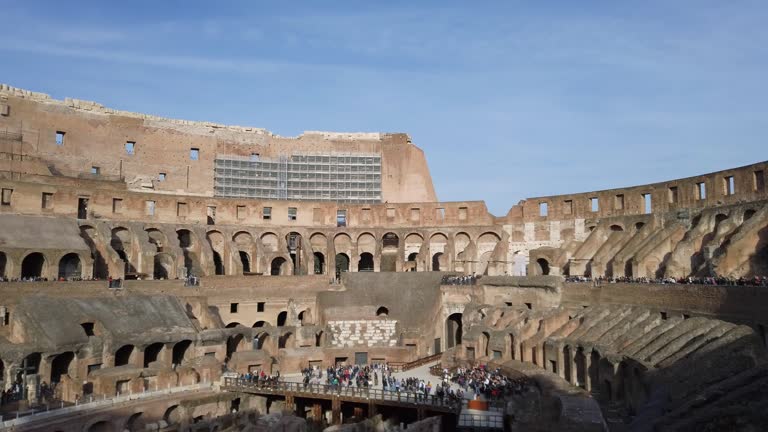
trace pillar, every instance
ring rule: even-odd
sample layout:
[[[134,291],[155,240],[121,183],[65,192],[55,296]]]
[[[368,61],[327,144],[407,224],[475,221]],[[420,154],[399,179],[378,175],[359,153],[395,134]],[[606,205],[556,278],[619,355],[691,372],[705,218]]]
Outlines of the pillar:
[[[563,349],[558,348],[557,353],[557,373],[561,378],[565,379],[565,364],[566,366],[565,357],[563,351]]]
[[[576,349],[572,345],[569,351],[570,357],[571,372],[570,377],[570,383],[575,386],[579,386],[578,377],[578,365],[576,361],[577,357],[578,349]]]
[[[585,360],[584,362],[585,376],[585,385],[584,387],[587,392],[591,392],[593,383],[592,380],[593,378],[590,372],[591,368],[591,354],[585,352],[584,356]]]
[[[332,424],[335,425],[341,424],[341,401],[338,396],[334,396],[331,400],[332,410]]]

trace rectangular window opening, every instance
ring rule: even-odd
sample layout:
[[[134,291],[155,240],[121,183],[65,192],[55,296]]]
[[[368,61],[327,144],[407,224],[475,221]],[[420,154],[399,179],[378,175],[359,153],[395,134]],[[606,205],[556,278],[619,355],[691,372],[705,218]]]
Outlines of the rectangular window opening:
[[[418,208],[412,208],[410,212],[410,218],[412,222],[419,222],[420,220],[420,209]]]
[[[540,202],[542,203],[539,203],[539,216],[543,217],[547,217],[548,215],[548,203],[544,202]]]
[[[567,215],[573,214],[573,201],[571,200],[565,200],[563,206],[563,212],[566,216]]]
[[[270,207],[263,207],[262,216],[263,220],[271,220],[271,212],[272,208]]]
[[[458,219],[461,221],[463,221],[467,219],[468,215],[468,208],[466,207],[459,207],[458,215]]]
[[[642,194],[643,203],[644,207],[644,213],[649,215],[652,211],[652,205],[651,194],[649,193],[645,193],[647,194]]]
[[[265,310],[265,302],[257,302],[257,312],[264,312]]]
[[[707,197],[706,187],[706,183],[702,182],[698,182],[700,183],[696,183],[696,187],[695,191],[696,193],[696,200],[701,201],[701,200],[705,200]]]
[[[293,207],[289,207],[288,210],[288,220],[291,221],[296,221],[297,219],[297,208]]]
[[[91,169],[91,174],[96,176],[100,175],[100,167],[96,166],[92,166]]]
[[[191,148],[190,151],[190,160],[196,161],[199,160],[199,148]]]
[[[53,193],[49,193],[43,192],[42,195],[41,208],[44,209],[52,209],[53,207]]]
[[[623,194],[619,194],[615,196],[614,209],[617,210],[623,210],[625,204],[624,200],[624,196]]]
[[[112,213],[116,213],[117,214],[122,212],[123,204],[123,199],[119,198],[113,198],[112,203]]]
[[[445,220],[445,208],[436,208],[436,217],[438,221],[441,221]]]
[[[239,303],[230,303],[230,313],[237,313],[238,311]]]
[[[677,204],[678,202],[678,188],[677,186],[673,186],[668,188],[668,197],[669,203],[673,204]]]
[[[187,216],[188,212],[188,210],[187,203],[183,202],[177,202],[177,216]]]
[[[754,171],[753,176],[753,189],[757,192],[761,192],[765,191],[765,179],[764,170]]]
[[[131,141],[127,141],[125,144],[125,150],[127,155],[134,155],[135,153],[135,142]]]
[[[337,227],[346,227],[347,225],[347,211],[345,210],[337,210]]]
[[[146,202],[145,200],[145,205],[146,215],[150,216],[154,216],[155,214],[155,208],[156,202],[153,200],[147,200]]]
[[[236,210],[236,215],[237,219],[241,220],[246,218],[247,212],[246,206],[244,205],[237,205]]]
[[[733,176],[727,176],[723,178],[723,186],[724,190],[723,191],[726,196],[734,195],[735,193],[735,181]]]
[[[386,211],[386,217],[391,220],[395,218],[395,209],[393,208],[387,208]]]
[[[2,197],[0,202],[1,204],[6,206],[11,205],[11,196],[12,198],[13,189],[6,188],[2,188]]]
[[[158,181],[161,182],[166,181],[167,176],[166,173],[162,172],[158,174]]]
[[[599,210],[599,200],[597,197],[593,197],[589,199],[590,201],[590,208],[591,212],[598,212]]]
[[[56,145],[60,146],[64,145],[65,135],[66,133],[62,131],[57,131],[55,137]]]

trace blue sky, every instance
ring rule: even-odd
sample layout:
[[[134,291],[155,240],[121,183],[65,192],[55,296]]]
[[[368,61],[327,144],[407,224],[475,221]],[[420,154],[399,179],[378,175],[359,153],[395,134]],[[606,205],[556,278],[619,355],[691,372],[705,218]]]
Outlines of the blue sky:
[[[107,106],[177,118],[262,127],[289,137],[308,130],[407,132],[426,153],[439,200],[485,200],[493,214],[502,215],[519,200],[530,197],[619,187],[693,175],[768,159],[768,5],[766,1],[653,0],[641,2],[607,1],[544,1],[462,2],[439,1],[335,2],[235,2],[151,1],[114,2],[0,1],[0,82],[64,97],[94,100]]]

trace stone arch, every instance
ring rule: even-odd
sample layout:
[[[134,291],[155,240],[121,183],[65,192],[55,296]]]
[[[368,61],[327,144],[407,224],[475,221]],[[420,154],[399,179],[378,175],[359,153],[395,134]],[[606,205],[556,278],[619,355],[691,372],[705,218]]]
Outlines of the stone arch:
[[[141,418],[144,412],[137,412],[129,416],[124,425],[123,428],[124,431],[133,432],[137,432],[145,430],[143,422]]]
[[[549,275],[550,273],[550,266],[548,261],[544,258],[540,258],[536,260],[537,264],[537,267],[536,267],[538,275]]]
[[[441,252],[439,252],[433,255],[432,256],[432,271],[440,271],[444,269],[445,265],[440,265],[441,261],[445,262],[444,254]]]
[[[303,265],[304,254],[303,253],[303,238],[301,234],[297,232],[290,232],[285,237],[287,248],[287,252],[291,260],[292,274],[296,275],[303,274],[302,267],[307,267]]]
[[[268,343],[270,337],[267,332],[262,331],[255,335],[253,339],[253,350],[263,350]]]
[[[144,357],[143,368],[149,368],[151,363],[158,361],[159,358],[165,347],[165,344],[161,342],[156,342],[147,346],[144,350]]]
[[[446,318],[445,323],[445,339],[447,348],[451,348],[460,345],[463,337],[462,313],[453,313]]]
[[[351,238],[348,234],[344,233],[340,233],[335,236],[333,240],[334,245],[334,249],[337,254],[345,254],[348,258],[353,256],[352,251],[352,242]]]
[[[494,232],[484,232],[476,239],[478,261],[476,273],[482,275],[486,274],[493,254],[493,252],[497,245],[501,240],[500,236]]]
[[[634,226],[637,231],[641,230],[645,225],[645,223],[643,222],[636,222]]]
[[[216,230],[211,230],[206,233],[206,238],[211,248],[213,254],[213,258],[215,275],[226,275],[225,260],[226,256],[225,249],[225,238],[221,232]]]
[[[752,209],[748,209],[744,212],[743,217],[743,221],[746,221],[750,219],[756,214],[756,210]]]
[[[624,229],[622,225],[620,224],[613,224],[609,226],[611,232],[620,232],[624,231]]]
[[[249,255],[246,251],[240,250],[238,251],[239,255],[241,264],[243,270],[243,274],[246,274],[251,272],[251,260]]]
[[[253,237],[250,232],[244,231],[238,231],[233,235],[232,240],[238,247],[242,249],[246,249],[250,248],[253,244]]]
[[[423,271],[423,265],[419,265],[419,254],[421,251],[424,241],[424,239],[422,235],[418,233],[411,233],[406,236],[404,242],[404,255],[407,259],[407,261],[414,262],[409,269],[412,271]]]
[[[314,324],[314,322],[311,309],[309,308],[303,310],[297,315],[300,325],[309,325]]]
[[[285,326],[287,321],[288,313],[287,311],[281,311],[277,316],[276,325],[279,327]]]
[[[374,272],[374,260],[373,253],[365,252],[360,255],[360,258],[358,264],[358,272]]]
[[[75,354],[71,351],[67,351],[54,357],[51,363],[51,366],[49,383],[60,383],[62,376],[68,375],[72,377],[71,371],[72,372],[77,369],[74,364]]]
[[[244,335],[240,333],[235,334],[231,335],[227,338],[226,345],[226,360],[229,361],[234,353],[238,351],[244,339]]]
[[[274,276],[283,275],[287,274],[287,261],[284,257],[280,256],[273,259],[270,266],[270,275]]]
[[[114,363],[115,367],[127,365],[131,364],[135,356],[136,350],[134,345],[130,344],[127,344],[120,347],[115,353]]]
[[[279,238],[275,233],[269,232],[265,232],[260,238],[264,252],[269,253],[274,253],[278,252]]]
[[[173,426],[180,423],[182,418],[181,413],[181,409],[180,411],[179,405],[173,405],[167,408],[163,416],[163,420],[170,426]]]
[[[191,231],[187,229],[178,229],[176,232],[180,247],[182,250],[184,262],[183,266],[186,276],[192,276],[194,273],[194,257],[199,256],[199,252],[200,244],[195,234]]]
[[[183,363],[186,360],[188,351],[192,344],[192,340],[183,340],[178,342],[173,346],[172,353],[172,364],[179,365]]]
[[[380,306],[377,310],[376,312],[376,316],[379,317],[387,317],[389,314],[389,310],[388,308],[384,306]]]
[[[110,422],[106,420],[99,420],[92,424],[84,430],[87,432],[114,432],[115,430],[114,425]]]
[[[414,272],[418,270],[418,260],[419,256],[418,252],[413,252],[407,255],[407,262],[410,263],[408,269],[408,271],[414,271]]]
[[[25,256],[21,265],[21,278],[40,278],[47,273],[47,260],[44,254],[37,252],[32,252]]]
[[[263,320],[258,320],[260,321],[256,321],[253,325],[252,328],[258,328],[263,327],[270,326],[272,325],[268,322]]]
[[[486,357],[490,355],[490,335],[489,333],[485,331],[481,333],[480,340],[479,352],[482,352],[485,357],[486,355]]]
[[[376,238],[370,232],[366,232],[359,235],[357,241],[358,252],[361,253],[367,252],[371,254],[375,254],[377,245]]]
[[[449,245],[448,244],[448,238],[445,234],[438,232],[430,236],[429,243],[429,252],[431,260],[431,270],[434,271],[448,270],[448,265],[447,258],[450,256],[447,254]]]
[[[97,247],[96,242],[102,243],[101,234],[94,227],[87,225],[82,225],[80,228],[80,235],[89,248],[91,254],[82,258],[91,259],[91,264],[90,274],[86,276],[102,279],[108,278],[110,274],[108,265],[102,252],[102,248]],[[83,270],[81,266],[81,275],[77,277],[82,277]]]
[[[382,246],[380,262],[380,272],[393,272],[397,271],[398,253],[400,242],[398,235],[392,232],[388,232],[382,236]]]
[[[82,263],[80,257],[77,253],[67,253],[59,260],[58,271],[58,279],[69,280],[82,278]]]
[[[279,337],[278,342],[278,349],[283,349],[291,346],[295,338],[292,332],[287,332]]]
[[[340,277],[341,273],[348,272],[350,267],[349,264],[349,256],[344,253],[337,253],[335,258],[336,266],[335,273],[336,271],[336,278]]]
[[[325,274],[326,270],[325,259],[324,253],[318,251],[313,253],[314,259],[314,263],[313,268],[314,274]]]
[[[166,235],[163,232],[156,228],[148,228],[144,230],[146,231],[148,238],[148,242],[156,248],[156,252],[162,252],[168,243]]]
[[[239,322],[232,322],[230,323],[229,323],[224,327],[229,328],[235,328],[241,325]]]
[[[174,270],[175,266],[173,258],[167,253],[159,253],[154,256],[154,260],[153,279],[169,279],[176,274]]]
[[[454,238],[454,254],[455,270],[461,272],[469,271],[468,264],[472,257],[468,256],[471,243],[471,237],[465,232],[458,232]]]
[[[133,236],[128,228],[122,227],[112,228],[112,236],[109,242],[110,247],[114,250],[123,262],[124,269],[124,273],[136,273],[136,267],[131,263],[131,259],[133,256]]]
[[[0,278],[5,278],[10,272],[10,264],[7,256],[5,252],[1,251],[0,252]]]

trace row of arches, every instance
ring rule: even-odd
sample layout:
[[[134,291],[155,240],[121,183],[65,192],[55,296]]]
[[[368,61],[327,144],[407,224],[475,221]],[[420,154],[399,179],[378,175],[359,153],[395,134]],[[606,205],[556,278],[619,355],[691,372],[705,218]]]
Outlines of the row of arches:
[[[20,262],[19,276],[23,279],[34,279],[50,277],[49,267],[51,260],[43,252],[30,252],[23,256]],[[83,278],[83,262],[80,255],[71,251],[63,256],[56,261],[57,269],[54,277],[60,280],[74,280]],[[9,278],[13,271],[13,262],[5,252],[0,251],[0,277]]]

